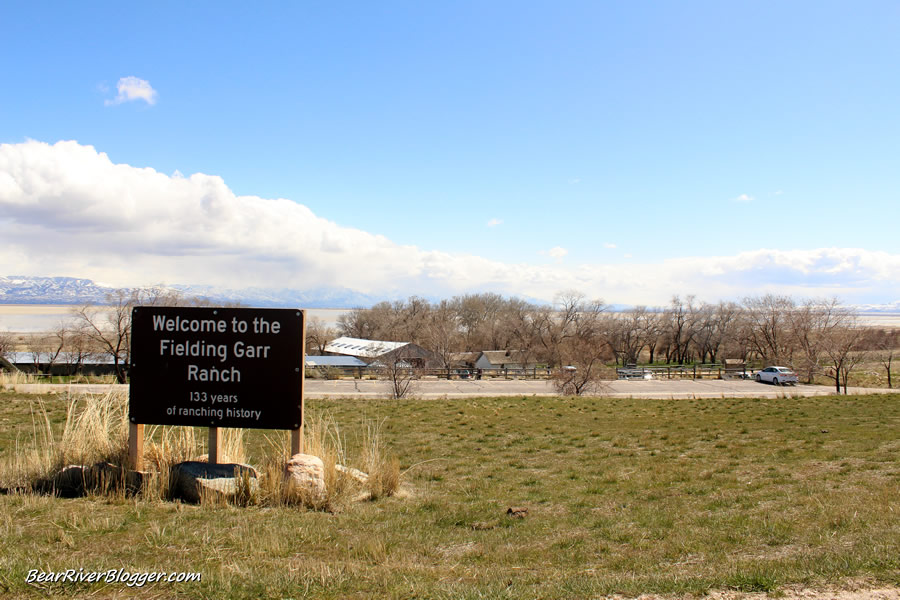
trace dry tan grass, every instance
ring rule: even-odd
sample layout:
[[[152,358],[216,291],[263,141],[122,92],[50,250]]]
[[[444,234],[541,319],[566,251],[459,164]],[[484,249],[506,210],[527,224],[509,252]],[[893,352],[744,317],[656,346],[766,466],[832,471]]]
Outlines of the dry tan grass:
[[[400,466],[398,458],[387,455],[383,446],[383,437],[380,432],[383,422],[375,423],[369,422],[366,428],[366,439],[364,444],[362,461],[363,469],[369,476],[366,482],[366,489],[372,499],[394,495],[400,486]]]
[[[38,378],[31,374],[25,373],[21,371],[8,372],[6,371],[0,371],[0,388],[5,389],[11,389],[14,385],[22,384],[39,383]]]
[[[322,458],[327,494],[317,497],[288,488],[285,478],[285,462],[290,450],[290,434],[286,431],[277,431],[267,436],[269,451],[259,466],[258,489],[252,489],[247,473],[241,474],[235,504],[271,506],[300,505],[319,510],[337,510],[363,495],[373,499],[394,494],[400,483],[399,460],[385,456],[378,425],[368,426],[358,463],[370,476],[363,481],[338,466],[353,463],[346,450],[347,444],[338,424],[327,415],[307,417],[305,425],[305,453]],[[2,486],[15,488],[29,488],[39,481],[51,478],[67,465],[92,465],[103,462],[119,465],[128,465],[128,417],[127,392],[111,391],[102,396],[77,396],[68,401],[62,433],[56,433],[42,401],[38,400],[32,408],[32,430],[28,443],[18,447],[2,464]],[[170,473],[173,466],[184,461],[204,460],[205,436],[198,435],[198,428],[186,427],[154,426],[147,429],[143,457],[147,472],[142,490],[143,499],[161,501],[170,498]],[[221,450],[222,462],[246,464],[247,455],[244,429],[224,429]],[[213,495],[207,499],[209,503],[221,504],[221,497]],[[117,495],[123,490],[109,490]]]
[[[68,402],[66,417],[61,433],[55,433],[43,401],[39,399],[32,407],[32,434],[29,441],[16,448],[16,452],[3,466],[3,483],[10,487],[28,486],[41,479],[48,478],[67,465],[92,465],[102,461],[120,465],[126,464],[128,449],[127,398],[123,392],[112,391],[102,396],[77,396]]]

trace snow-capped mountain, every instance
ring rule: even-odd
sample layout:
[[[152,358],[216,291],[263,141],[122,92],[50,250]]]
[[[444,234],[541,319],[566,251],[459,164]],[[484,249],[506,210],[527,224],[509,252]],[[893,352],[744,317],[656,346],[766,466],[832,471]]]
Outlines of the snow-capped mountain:
[[[267,307],[342,308],[368,307],[382,299],[373,297],[343,288],[321,288],[306,290],[249,288],[237,290],[206,286],[174,285],[168,286],[189,296],[196,296],[222,302],[238,302],[248,306]],[[88,279],[64,277],[0,276],[0,304],[80,304],[88,302],[103,304],[109,293],[114,292],[116,288],[100,285]]]
[[[93,302],[102,303],[107,293],[112,292],[113,288],[104,287],[88,279],[65,277],[2,276],[0,276],[0,304],[77,304],[87,302]]]
[[[862,304],[853,306],[854,309],[863,314],[877,313],[882,314],[900,314],[900,300],[885,304]]]

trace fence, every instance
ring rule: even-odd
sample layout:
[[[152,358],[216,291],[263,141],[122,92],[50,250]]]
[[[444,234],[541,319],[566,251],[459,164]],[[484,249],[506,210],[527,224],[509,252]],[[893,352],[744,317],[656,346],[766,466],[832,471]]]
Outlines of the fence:
[[[629,367],[616,369],[617,378],[621,380],[636,379],[725,379],[749,377],[750,370],[742,365],[738,367],[732,365],[714,364],[701,364],[686,366],[665,366]],[[550,379],[557,370],[544,367],[523,369],[455,369],[437,368],[416,370],[415,375],[420,378],[455,379],[465,380],[470,379]],[[364,377],[378,377],[378,369],[371,369],[355,367],[341,368],[329,367],[321,372],[321,378],[341,376],[360,379]],[[309,377],[312,369],[306,369]]]
[[[546,368],[512,369],[498,369],[434,368],[427,368],[423,369],[415,369],[415,376],[420,378],[459,379],[547,379],[552,376],[553,370]],[[330,367],[307,367],[306,372],[308,378],[328,378],[343,377],[359,379],[379,376],[379,368],[363,367]]]
[[[616,370],[618,379],[622,380],[635,379],[715,379],[748,378],[751,372],[745,365],[738,366],[718,364],[700,364],[687,366],[667,366],[633,367],[620,368]]]

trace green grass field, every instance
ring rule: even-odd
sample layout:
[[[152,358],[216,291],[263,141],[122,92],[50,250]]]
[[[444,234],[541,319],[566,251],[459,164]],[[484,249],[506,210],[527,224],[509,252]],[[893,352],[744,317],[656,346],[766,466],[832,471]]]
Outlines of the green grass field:
[[[853,579],[897,586],[900,582],[900,395],[762,400],[667,400],[524,398],[461,400],[308,400],[307,414],[332,417],[349,447],[359,443],[373,423],[379,424],[383,443],[401,462],[405,493],[375,501],[343,504],[333,514],[288,507],[193,506],[158,500],[95,497],[71,500],[20,494],[0,496],[0,595],[5,597],[88,596],[95,598],[586,598],[609,594],[701,594],[709,590],[776,591],[795,584],[815,588]],[[128,588],[124,584],[24,583],[28,570],[200,571],[203,581]],[[34,397],[0,392],[0,459],[6,459],[31,436]],[[245,436],[250,463],[258,462],[271,447],[261,431]],[[68,399],[50,396],[43,400],[54,427],[61,427]],[[507,517],[507,507],[528,507],[525,519]]]

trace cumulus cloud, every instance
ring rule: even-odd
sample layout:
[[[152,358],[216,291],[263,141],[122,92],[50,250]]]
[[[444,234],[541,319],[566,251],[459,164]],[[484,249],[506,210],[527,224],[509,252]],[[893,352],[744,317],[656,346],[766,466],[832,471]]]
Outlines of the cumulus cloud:
[[[151,105],[156,103],[158,96],[157,91],[153,89],[148,81],[132,76],[128,76],[119,79],[117,86],[117,94],[115,98],[105,101],[106,106],[120,104],[125,102],[142,100]]]
[[[560,246],[556,246],[548,250],[543,250],[538,253],[552,258],[559,262],[568,254],[568,250]]]
[[[495,227],[502,224],[504,220],[496,218],[492,218],[487,222],[487,226],[490,227]]]
[[[607,249],[613,249],[617,248],[617,245],[615,243],[607,242],[603,244],[603,247]]]
[[[404,296],[413,293],[444,296],[473,291],[491,291],[549,300],[560,290],[576,289],[614,303],[664,305],[673,293],[696,293],[702,300],[733,299],[768,291],[805,297],[838,296],[847,301],[886,302],[900,297],[900,255],[855,248],[825,248],[806,250],[761,249],[729,256],[671,258],[649,263],[562,265],[567,249],[558,246],[540,253],[556,260],[551,264],[506,263],[466,254],[454,254],[398,244],[377,233],[346,227],[318,216],[307,207],[289,200],[236,195],[220,177],[200,173],[167,175],[151,169],[113,163],[106,154],[76,142],[0,144],[0,274],[63,275],[90,278],[110,285],[189,284],[221,286],[311,289],[323,286],[340,286],[371,294]]]
[[[742,194],[733,199],[734,202],[743,203],[747,203],[752,202],[754,198],[751,196],[747,194]]]

